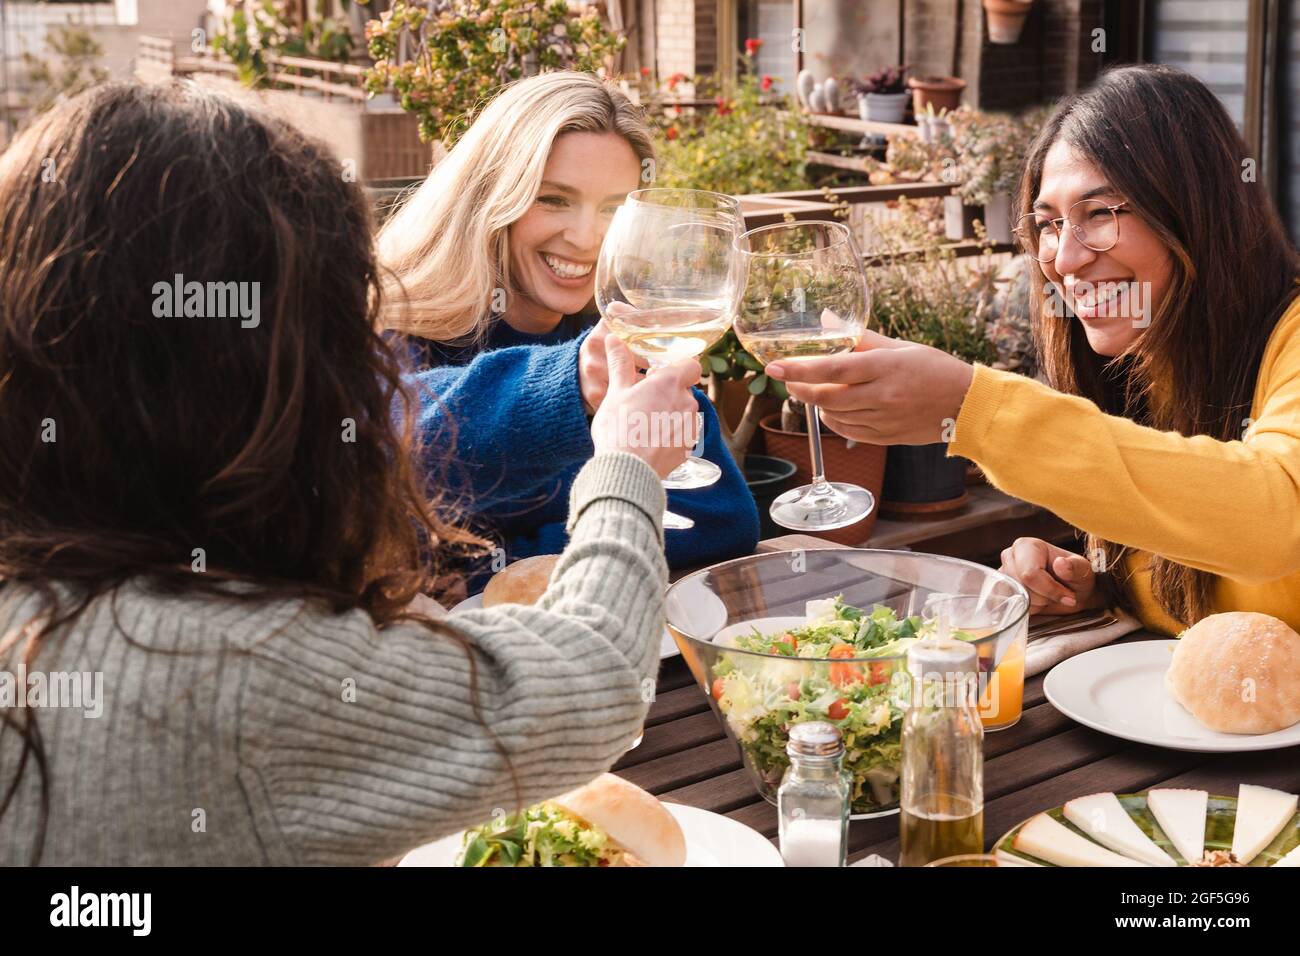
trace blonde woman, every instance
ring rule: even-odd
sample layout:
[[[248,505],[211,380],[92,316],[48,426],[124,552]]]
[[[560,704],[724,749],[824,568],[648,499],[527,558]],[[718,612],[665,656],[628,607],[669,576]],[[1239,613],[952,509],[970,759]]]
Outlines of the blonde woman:
[[[653,182],[654,147],[642,112],[617,89],[590,73],[552,72],[513,83],[489,103],[456,146],[386,224],[378,239],[380,260],[389,272],[387,328],[406,337],[420,368],[423,401],[420,426],[430,445],[429,460],[443,465],[454,420],[456,467],[442,479],[464,490],[485,534],[497,539],[512,558],[564,549],[567,492],[579,468],[592,454],[589,421],[605,394],[604,330],[591,309],[595,264],[608,223],[628,192]],[[702,454],[723,468],[723,478],[712,488],[669,493],[671,510],[695,520],[694,529],[666,533],[669,565],[697,565],[751,552],[757,542],[758,518],[753,500],[721,437],[715,413],[704,395],[696,394],[706,421]]]

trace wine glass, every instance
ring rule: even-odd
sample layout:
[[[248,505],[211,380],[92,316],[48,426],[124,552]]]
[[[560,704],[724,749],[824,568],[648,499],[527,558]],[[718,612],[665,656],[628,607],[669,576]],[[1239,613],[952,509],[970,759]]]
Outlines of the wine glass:
[[[734,327],[741,344],[764,365],[779,359],[798,361],[800,357],[836,354],[854,349],[865,326],[870,309],[870,295],[859,252],[848,228],[837,222],[810,221],[781,223],[752,230],[735,240],[743,265],[743,285]],[[812,472],[812,483],[781,494],[769,509],[775,523],[791,530],[818,531],[844,527],[864,519],[876,506],[873,494],[853,484],[825,480],[819,418],[816,405],[806,405]]]
[[[739,261],[733,244],[743,231],[743,218],[736,198],[702,190],[651,188],[631,192],[613,218],[602,245],[596,266],[595,301],[611,333],[619,337],[651,371],[686,357],[698,357],[720,339],[733,322],[740,282]],[[722,473],[719,466],[693,454],[663,480],[668,489],[699,489],[716,483]],[[664,528],[685,529],[693,526],[693,520],[668,512],[664,519]]]

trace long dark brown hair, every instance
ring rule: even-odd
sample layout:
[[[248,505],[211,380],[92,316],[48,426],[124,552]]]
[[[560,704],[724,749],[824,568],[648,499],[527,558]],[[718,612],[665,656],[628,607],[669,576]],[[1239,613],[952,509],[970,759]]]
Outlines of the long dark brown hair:
[[[1057,141],[1065,142],[1096,166],[1169,250],[1173,270],[1167,294],[1150,318],[1150,324],[1123,354],[1110,360],[1089,348],[1082,326],[1063,310],[1051,308],[1043,282],[1031,283],[1041,363],[1050,382],[1057,390],[1090,398],[1104,410],[1158,429],[1228,441],[1241,438],[1267,340],[1297,291],[1298,260],[1264,183],[1249,175],[1254,162],[1226,110],[1204,84],[1187,73],[1165,66],[1143,65],[1109,70],[1089,89],[1064,100],[1029,149],[1017,199],[1017,216],[1030,212],[1040,189],[1045,156]],[[1159,605],[1177,620],[1190,625],[1209,612],[1215,576],[1156,555],[1152,559],[1152,591]],[[1120,569],[1126,548],[1088,534],[1087,547],[1104,551],[1110,569]]]
[[[380,299],[368,204],[326,149],[285,124],[199,87],[114,85],[89,90],[37,119],[0,158],[0,594],[30,587],[41,596],[41,613],[0,642],[0,662],[17,654],[30,664],[42,645],[96,598],[135,578],[170,591],[219,593],[230,599],[293,597],[319,601],[334,612],[362,609],[379,625],[416,618],[453,639],[451,631],[405,610],[414,596],[431,588],[437,556],[482,544],[442,514],[413,465],[413,398],[402,388],[400,361],[376,332]],[[159,293],[179,276],[186,282],[259,283],[261,317],[160,317]],[[48,818],[48,777],[40,735],[28,708],[0,724],[0,737],[16,729],[24,747],[12,780],[0,783],[0,816],[13,801],[25,765],[35,763],[42,778],[43,821]],[[207,570],[195,574],[196,549],[201,549]]]

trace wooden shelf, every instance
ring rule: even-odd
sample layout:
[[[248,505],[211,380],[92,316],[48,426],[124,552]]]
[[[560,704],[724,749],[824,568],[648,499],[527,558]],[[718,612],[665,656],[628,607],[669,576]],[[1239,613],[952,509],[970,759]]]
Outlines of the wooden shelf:
[[[901,124],[866,121],[855,117],[825,114],[805,114],[807,120],[811,125],[864,135],[871,133],[886,135],[918,136],[919,132],[918,126],[911,124]]]

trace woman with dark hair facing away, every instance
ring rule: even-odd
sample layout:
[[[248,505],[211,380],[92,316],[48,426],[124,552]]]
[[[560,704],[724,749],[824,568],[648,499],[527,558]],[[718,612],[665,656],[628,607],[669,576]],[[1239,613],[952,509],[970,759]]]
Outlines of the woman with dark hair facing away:
[[[1051,387],[1010,373],[969,365],[942,352],[868,333],[853,354],[776,364],[768,370],[798,398],[821,405],[827,425],[846,437],[884,445],[949,441],[949,453],[973,459],[996,487],[1055,512],[1086,534],[1088,559],[1036,539],[1020,538],[1003,553],[1003,568],[1028,587],[1035,612],[1062,613],[1114,600],[1134,608],[1145,627],[1172,635],[1212,612],[1251,609],[1300,627],[1300,307],[1297,297],[1297,257],[1263,183],[1250,174],[1254,163],[1226,111],[1205,85],[1187,73],[1159,65],[1117,68],[1061,104],[1029,150],[1019,190],[1020,242],[1040,263],[1043,279],[1031,292],[1041,360]]]
[[[694,361],[642,380],[621,343],[609,342],[610,391],[592,423],[594,454],[573,483],[568,516],[569,545],[537,606],[507,605],[434,620],[409,607],[435,577],[434,560],[477,543],[435,511],[413,465],[416,398],[402,390],[402,366],[376,330],[381,299],[366,202],[324,148],[285,125],[201,88],[104,85],[38,118],[0,157],[0,671],[23,676],[23,705],[0,708],[0,864],[366,864],[585,782],[610,767],[641,728],[657,664],[665,582],[659,478],[683,460],[690,447],[625,448],[617,416],[670,413],[695,421]],[[86,691],[71,706],[52,692],[75,681]]]

